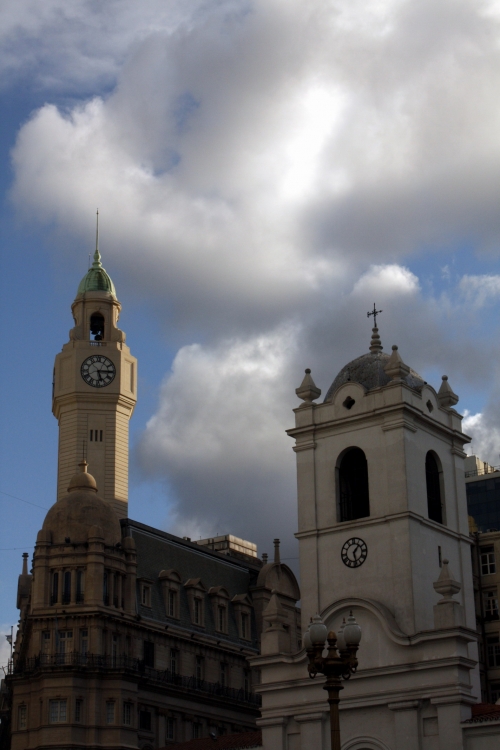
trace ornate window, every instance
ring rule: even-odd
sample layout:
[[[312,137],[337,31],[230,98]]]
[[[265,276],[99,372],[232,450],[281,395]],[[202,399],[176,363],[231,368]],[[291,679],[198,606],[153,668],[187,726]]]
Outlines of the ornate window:
[[[66,605],[71,602],[71,579],[72,575],[70,570],[64,572],[63,581],[63,587],[62,604]]]
[[[500,667],[500,639],[498,635],[496,636],[491,636],[487,638],[487,651],[488,667]]]
[[[76,699],[75,704],[75,708],[74,721],[78,723],[82,722],[83,718],[83,699]]]
[[[203,661],[203,657],[198,654],[195,658],[195,677],[197,684],[201,683],[203,680],[204,665]]]
[[[148,667],[153,667],[154,669],[155,663],[155,647],[153,642],[144,640],[143,645],[143,653],[144,665]]]
[[[109,724],[114,724],[115,722],[115,700],[111,700],[106,702],[106,723]]]
[[[151,719],[151,712],[148,710],[140,710],[139,715],[139,728],[146,731],[151,731],[152,724]]]
[[[18,730],[27,730],[27,705],[20,705],[18,708],[18,727],[17,725]]]
[[[67,702],[66,698],[61,700],[49,700],[49,723],[63,723],[67,721]]]
[[[425,466],[428,514],[429,519],[442,524],[443,522],[443,508],[441,487],[442,481],[442,472],[437,457],[433,452],[429,451],[426,456]]]
[[[481,575],[487,575],[492,574],[496,572],[496,567],[494,549],[493,545],[486,547],[481,547],[480,550]]]
[[[227,686],[228,678],[228,668],[226,663],[222,662],[220,663],[219,680],[220,684],[223,688]]]
[[[123,704],[123,724],[126,726],[132,726],[132,714],[133,704],[126,700]]]
[[[51,598],[50,603],[55,605],[58,601],[59,583],[59,575],[57,571],[53,571],[51,579]]]
[[[77,570],[76,577],[76,603],[80,603],[84,602],[85,578],[84,570]]]
[[[170,672],[174,675],[178,673],[179,665],[179,653],[177,649],[171,647],[170,652]]]
[[[368,474],[367,460],[364,453],[360,448],[352,447],[343,453],[338,466],[338,518],[342,522],[370,516],[369,497]]]
[[[494,589],[489,591],[484,592],[485,618],[487,620],[499,620],[499,610],[497,590]]]
[[[175,739],[175,722],[174,718],[170,717],[167,717],[166,722],[166,738],[167,740],[171,740]]]

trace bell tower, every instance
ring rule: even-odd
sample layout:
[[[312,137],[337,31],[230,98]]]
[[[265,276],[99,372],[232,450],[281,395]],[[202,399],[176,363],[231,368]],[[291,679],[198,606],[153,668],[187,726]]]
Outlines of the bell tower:
[[[129,421],[137,401],[137,362],[125,342],[125,334],[117,326],[121,309],[112,280],[102,266],[97,233],[96,248],[91,267],[80,283],[72,308],[75,326],[69,331],[69,339],[55,359],[52,410],[59,423],[58,469],[57,501],[65,497],[68,484],[79,462],[85,457],[96,480],[100,496],[111,503],[120,518],[128,516],[128,441]]]

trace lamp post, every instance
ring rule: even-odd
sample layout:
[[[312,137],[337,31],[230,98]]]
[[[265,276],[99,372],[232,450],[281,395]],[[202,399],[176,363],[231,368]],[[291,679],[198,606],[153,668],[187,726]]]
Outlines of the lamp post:
[[[361,629],[353,616],[351,611],[347,621],[342,624],[337,635],[331,630],[327,635],[327,629],[318,614],[313,618],[304,636],[304,644],[309,659],[308,670],[310,678],[315,678],[318,673],[324,674],[326,681],[323,687],[327,691],[330,710],[331,750],[341,750],[339,718],[339,693],[342,688],[341,679],[349,679],[352,673],[356,671],[358,664],[356,655],[361,638]],[[328,643],[328,654],[323,656],[326,639]]]

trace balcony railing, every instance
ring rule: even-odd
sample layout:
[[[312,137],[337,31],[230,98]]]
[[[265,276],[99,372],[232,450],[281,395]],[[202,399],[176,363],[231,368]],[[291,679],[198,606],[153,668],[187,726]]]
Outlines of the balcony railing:
[[[494,466],[488,465],[482,469],[478,469],[464,472],[466,478],[470,477],[488,475],[495,473],[500,472],[500,466]]]
[[[169,670],[161,670],[145,666],[144,661],[123,655],[103,655],[75,652],[55,654],[42,654],[17,661],[14,665],[11,661],[8,666],[8,674],[15,676],[25,676],[39,671],[67,669],[75,669],[92,672],[124,672],[135,675],[140,679],[175,687],[180,690],[189,692],[196,691],[201,693],[224,698],[256,707],[261,706],[261,696],[242,688],[238,689],[199,679],[194,676],[190,677],[174,673]]]
[[[101,347],[106,346],[106,342],[100,341],[90,340],[89,342],[90,346],[92,346]]]

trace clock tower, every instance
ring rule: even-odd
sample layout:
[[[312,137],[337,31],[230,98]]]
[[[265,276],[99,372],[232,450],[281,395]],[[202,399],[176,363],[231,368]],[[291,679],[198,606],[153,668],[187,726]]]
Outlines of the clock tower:
[[[57,499],[61,500],[67,493],[68,484],[82,458],[86,458],[89,468],[96,480],[99,496],[110,502],[120,518],[128,516],[128,438],[129,420],[135,407],[137,390],[137,362],[125,342],[125,334],[117,326],[121,309],[112,280],[102,265],[97,241],[91,268],[80,283],[72,308],[75,326],[70,330],[69,339],[55,359],[52,409],[59,425],[58,470]]]

